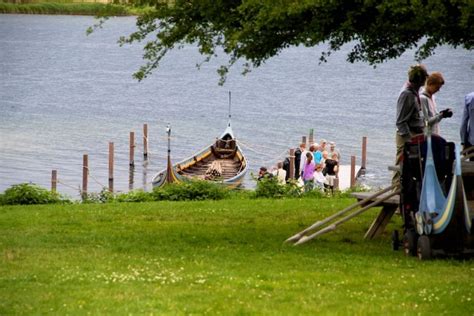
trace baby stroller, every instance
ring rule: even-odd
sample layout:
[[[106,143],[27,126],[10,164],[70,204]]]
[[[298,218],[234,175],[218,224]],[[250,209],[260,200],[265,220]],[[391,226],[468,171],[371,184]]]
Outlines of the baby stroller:
[[[410,143],[405,145],[401,167],[401,180],[400,209],[403,221],[403,248],[407,255],[417,255],[422,261],[441,254],[450,255],[461,255],[474,253],[474,237],[473,218],[469,211],[461,171],[460,148],[453,143],[445,140],[440,136],[430,134],[434,120],[427,123],[425,134],[413,137]],[[394,246],[399,233],[394,233]]]

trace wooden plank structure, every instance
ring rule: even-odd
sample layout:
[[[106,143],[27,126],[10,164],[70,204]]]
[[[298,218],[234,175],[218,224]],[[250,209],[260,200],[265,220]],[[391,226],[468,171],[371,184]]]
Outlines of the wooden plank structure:
[[[364,239],[372,239],[378,236],[382,233],[389,222],[391,218],[396,211],[399,205],[400,199],[400,195],[395,195],[380,203],[378,206],[382,206],[382,209],[369,228],[364,237]],[[365,200],[368,201],[363,204],[363,206],[375,201],[375,198],[369,198],[374,195],[374,192],[356,192],[351,194],[359,201]],[[382,199],[390,193],[387,192],[378,197],[377,199]]]
[[[340,225],[349,220],[357,216],[371,208],[380,205],[395,196],[400,194],[400,190],[396,190],[396,186],[391,186],[372,194],[367,197],[332,215],[321,221],[318,221],[304,230],[290,237],[284,242],[290,242],[296,245],[300,245],[321,235],[334,230]],[[306,235],[317,229],[317,231],[309,235]],[[345,215],[352,211],[349,215]],[[339,218],[344,215],[345,217]]]

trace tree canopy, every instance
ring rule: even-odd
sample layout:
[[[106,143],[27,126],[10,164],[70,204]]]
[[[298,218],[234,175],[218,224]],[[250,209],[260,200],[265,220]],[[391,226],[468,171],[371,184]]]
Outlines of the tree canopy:
[[[147,61],[134,75],[138,80],[142,80],[158,67],[161,59],[172,49],[181,47],[185,44],[197,44],[200,52],[204,57],[203,62],[208,61],[222,51],[228,55],[228,63],[218,69],[222,84],[230,67],[242,59],[245,72],[260,65],[286,48],[300,45],[312,47],[322,43],[327,43],[327,50],[319,57],[322,62],[326,61],[332,52],[339,50],[343,45],[348,43],[353,46],[347,57],[348,62],[362,61],[374,65],[398,57],[409,49],[416,48],[415,58],[420,61],[431,55],[439,45],[449,45],[472,50],[474,46],[474,0],[286,0],[181,0],[158,2],[154,0],[139,0],[141,4],[153,5],[155,9],[137,19],[137,30],[128,36],[120,39],[121,44],[145,41],[143,58]]]

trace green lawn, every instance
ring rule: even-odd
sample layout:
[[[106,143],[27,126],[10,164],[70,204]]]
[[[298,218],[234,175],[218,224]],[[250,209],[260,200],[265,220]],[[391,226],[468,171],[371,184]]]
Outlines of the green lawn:
[[[379,210],[375,209],[347,223],[338,230],[302,246],[295,247],[281,244],[285,239],[310,224],[354,202],[350,199],[305,199],[279,200],[231,200],[195,202],[164,202],[125,204],[0,207],[0,315],[19,314],[36,314],[81,315],[88,314],[188,314],[329,315],[432,314],[474,315],[474,262],[445,259],[423,262],[391,250],[389,233],[372,241],[363,241],[363,234]],[[401,226],[400,218],[394,218],[390,229]]]

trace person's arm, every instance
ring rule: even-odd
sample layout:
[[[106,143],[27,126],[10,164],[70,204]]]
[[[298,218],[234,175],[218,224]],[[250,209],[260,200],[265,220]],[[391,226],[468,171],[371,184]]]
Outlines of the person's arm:
[[[468,132],[469,112],[469,105],[467,101],[467,96],[466,99],[463,114],[461,122],[460,134],[461,140],[461,144],[463,144],[464,145],[468,138]]]
[[[422,94],[420,97],[420,104],[422,112],[422,117],[424,122],[425,122],[430,119],[430,117],[434,116],[434,113],[431,113],[430,108],[429,101],[428,97]]]
[[[396,125],[398,132],[399,136],[410,138],[410,131],[409,127],[408,122],[413,113],[413,111],[417,111],[417,106],[415,98],[410,92],[405,91],[400,94],[398,99],[397,106],[397,114]]]

